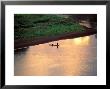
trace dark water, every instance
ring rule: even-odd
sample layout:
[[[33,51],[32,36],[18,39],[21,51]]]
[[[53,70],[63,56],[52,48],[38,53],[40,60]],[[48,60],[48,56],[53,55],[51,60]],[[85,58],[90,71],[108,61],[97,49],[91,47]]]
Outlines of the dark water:
[[[95,35],[90,35],[92,36],[88,36],[71,39],[61,40],[48,43],[32,46],[31,45],[28,49],[17,52],[15,54],[14,61],[15,59],[14,66],[14,72],[16,76],[85,76],[96,76],[97,74],[97,40]],[[49,44],[57,44],[57,41],[59,45],[58,49],[56,46],[49,46]]]

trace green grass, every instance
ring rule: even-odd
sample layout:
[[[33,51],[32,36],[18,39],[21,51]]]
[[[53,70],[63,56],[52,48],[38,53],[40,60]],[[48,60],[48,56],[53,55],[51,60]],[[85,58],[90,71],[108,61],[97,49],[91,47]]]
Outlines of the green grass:
[[[85,30],[77,23],[75,23],[70,19],[72,18],[64,18],[62,15],[61,17],[56,15],[15,15],[15,20],[14,20],[15,22],[14,27],[15,25],[14,29],[15,27],[14,34],[14,38],[17,39],[30,39],[36,37],[48,37],[60,35],[68,32],[80,32]]]

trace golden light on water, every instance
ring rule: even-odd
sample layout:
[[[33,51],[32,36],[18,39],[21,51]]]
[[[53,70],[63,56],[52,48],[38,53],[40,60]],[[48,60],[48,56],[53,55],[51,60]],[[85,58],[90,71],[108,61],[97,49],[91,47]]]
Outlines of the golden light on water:
[[[88,36],[84,36],[86,37],[81,37],[73,39],[73,42],[77,45],[88,45],[90,40],[90,37]]]
[[[28,50],[24,52],[20,52],[17,54],[15,54],[15,59],[14,70],[15,76],[72,76],[89,75],[96,75],[97,67],[97,60],[96,55],[97,57],[96,51],[97,53],[96,49],[93,48],[96,47],[96,39],[93,38],[95,37],[93,36],[85,36],[87,37],[82,37],[71,39],[62,40],[51,42],[49,43],[32,46],[27,49]],[[59,47],[58,48],[55,46],[50,46],[48,45],[52,43],[55,44],[58,42],[59,43]],[[93,41],[95,42],[91,42],[93,39],[95,40]],[[92,44],[94,45],[91,45]]]

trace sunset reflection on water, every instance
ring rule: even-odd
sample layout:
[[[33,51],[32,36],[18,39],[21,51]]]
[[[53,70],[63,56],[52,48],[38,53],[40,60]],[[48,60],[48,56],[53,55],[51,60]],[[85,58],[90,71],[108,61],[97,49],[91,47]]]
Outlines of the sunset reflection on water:
[[[48,43],[37,45],[29,47],[26,51],[22,52],[19,52],[15,53],[15,61],[14,66],[15,70],[14,72],[16,76],[79,76],[83,75],[90,76],[96,76],[97,74],[97,40],[94,35],[90,35],[92,36],[88,36],[71,39],[61,40]],[[49,44],[56,44],[57,42],[59,43],[59,47],[58,48],[55,46],[49,46]]]
[[[81,37],[73,39],[74,43],[77,45],[88,45],[90,40],[90,37],[88,36],[84,36],[86,37]]]

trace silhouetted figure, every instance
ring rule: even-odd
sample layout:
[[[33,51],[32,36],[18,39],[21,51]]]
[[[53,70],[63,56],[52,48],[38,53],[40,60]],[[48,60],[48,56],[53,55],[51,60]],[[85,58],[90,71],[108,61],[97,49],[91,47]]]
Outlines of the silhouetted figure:
[[[59,45],[58,44],[57,42],[57,49]]]

